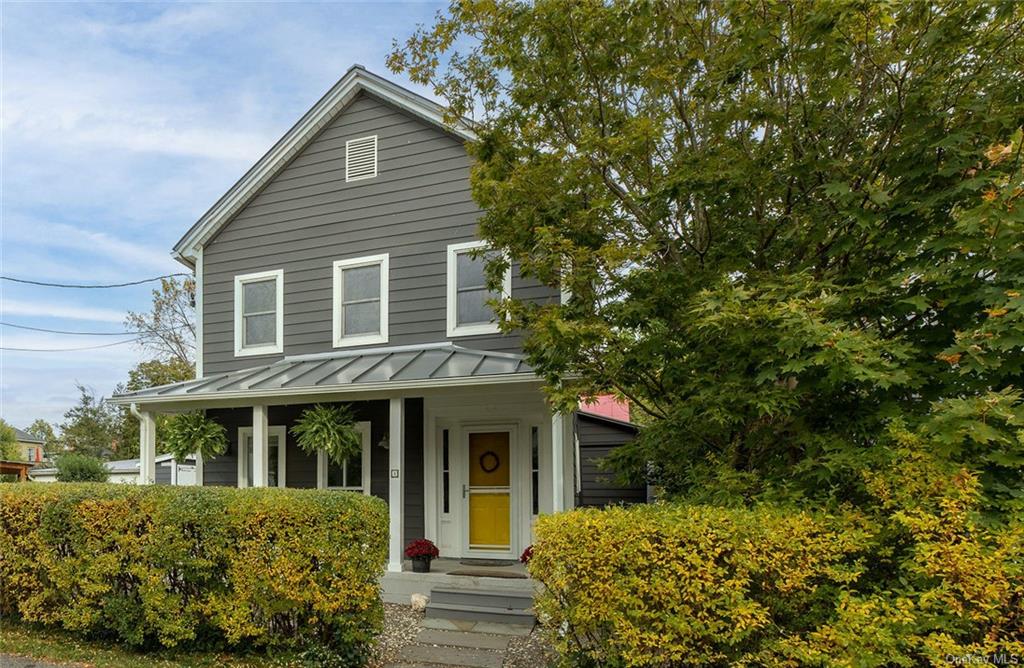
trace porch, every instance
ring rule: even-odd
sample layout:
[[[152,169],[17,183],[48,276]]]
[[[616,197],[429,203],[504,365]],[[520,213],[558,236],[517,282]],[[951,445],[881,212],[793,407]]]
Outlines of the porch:
[[[201,409],[226,428],[230,447],[221,457],[195,463],[198,484],[209,485],[338,489],[377,496],[389,504],[390,539],[385,594],[407,601],[411,593],[429,593],[435,584],[531,590],[531,580],[499,576],[522,566],[506,567],[492,573],[456,574],[460,558],[516,559],[531,542],[534,517],[572,506],[574,490],[572,420],[549,410],[540,389],[540,381],[518,355],[477,351],[446,345],[371,350],[285,359],[263,366],[118,397],[118,403],[129,403],[140,421],[141,462],[140,479],[146,485],[155,481],[155,414]],[[364,441],[361,454],[338,466],[323,455],[302,452],[290,431],[303,410],[316,403],[344,403],[351,406]],[[413,574],[404,562],[404,545],[419,537],[434,541],[446,559],[436,560],[431,574]]]
[[[511,562],[505,566],[480,566],[463,563],[463,559],[443,557],[432,561],[430,573],[413,573],[410,560],[404,560],[402,571],[385,573],[381,579],[383,601],[391,603],[408,604],[413,594],[430,595],[435,588],[480,592],[500,592],[531,596],[539,584],[528,576],[525,566],[518,562]]]

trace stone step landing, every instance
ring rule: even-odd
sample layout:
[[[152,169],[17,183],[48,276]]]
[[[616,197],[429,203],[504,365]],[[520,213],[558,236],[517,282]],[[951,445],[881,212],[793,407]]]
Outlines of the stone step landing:
[[[392,664],[387,668],[403,668],[447,666],[453,668],[502,668],[507,648],[512,636],[508,634],[483,633],[476,631],[424,628],[419,633],[414,643],[402,648],[397,663]]]

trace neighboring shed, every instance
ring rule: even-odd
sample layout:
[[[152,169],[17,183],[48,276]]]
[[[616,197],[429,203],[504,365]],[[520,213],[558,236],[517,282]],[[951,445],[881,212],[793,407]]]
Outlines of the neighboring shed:
[[[195,485],[195,460],[192,456],[184,462],[177,463],[177,473],[175,481],[175,462],[171,454],[163,454],[156,457],[156,483],[167,485]],[[104,462],[109,474],[108,483],[138,484],[140,472],[140,459],[128,459]],[[36,467],[29,470],[30,480],[37,482],[56,482],[57,471],[55,467]]]
[[[601,469],[600,462],[616,448],[629,442],[637,435],[638,427],[632,423],[582,411],[576,413],[576,429],[578,441],[577,506],[605,506],[611,504],[624,504],[643,503],[648,501],[647,486],[624,486],[615,480],[615,474]]]

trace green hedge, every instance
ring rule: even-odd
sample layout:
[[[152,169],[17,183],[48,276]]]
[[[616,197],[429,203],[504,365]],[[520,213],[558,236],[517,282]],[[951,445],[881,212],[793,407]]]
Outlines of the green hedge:
[[[383,618],[377,582],[386,560],[388,537],[387,505],[375,498],[355,494],[309,490],[246,489],[89,484],[29,483],[0,490],[0,615],[13,614],[28,622],[59,626],[95,638],[107,638],[132,646],[252,646],[306,648],[342,657],[342,663],[359,664]]]
[[[989,531],[972,522],[969,503],[953,500],[939,513],[897,514],[890,521],[858,515],[828,516],[783,509],[742,510],[679,504],[661,504],[629,508],[585,509],[539,518],[529,571],[546,586],[535,609],[565,666],[627,666],[740,665],[822,666],[941,665],[953,657],[1024,653],[1024,529],[1018,524]]]

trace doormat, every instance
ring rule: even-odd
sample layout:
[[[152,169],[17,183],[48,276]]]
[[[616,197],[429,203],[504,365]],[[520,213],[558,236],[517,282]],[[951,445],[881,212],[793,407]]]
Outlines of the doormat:
[[[486,577],[508,579],[527,579],[526,575],[517,571],[507,571],[493,570],[481,568],[467,568],[447,572],[447,575],[459,576]]]
[[[472,558],[461,559],[459,563],[466,566],[500,567],[513,566],[519,562],[512,560],[494,559]]]

